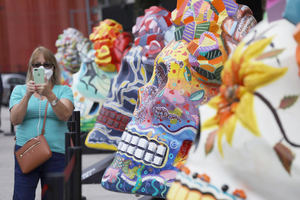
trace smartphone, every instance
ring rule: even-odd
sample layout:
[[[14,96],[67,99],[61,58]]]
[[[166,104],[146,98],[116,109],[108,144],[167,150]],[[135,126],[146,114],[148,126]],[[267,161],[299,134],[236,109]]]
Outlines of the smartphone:
[[[34,68],[33,71],[33,76],[35,84],[40,84],[44,83],[44,69],[42,68]]]

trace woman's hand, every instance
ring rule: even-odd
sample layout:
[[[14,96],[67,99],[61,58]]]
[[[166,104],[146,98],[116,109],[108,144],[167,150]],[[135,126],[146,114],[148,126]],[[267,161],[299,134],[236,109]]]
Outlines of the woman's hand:
[[[36,91],[35,86],[35,85],[34,81],[30,80],[26,85],[26,95],[30,96]]]
[[[45,83],[41,84],[36,84],[36,89],[35,91],[39,94],[43,96],[48,97],[52,92],[52,87],[50,82],[48,82],[48,81],[45,77]]]

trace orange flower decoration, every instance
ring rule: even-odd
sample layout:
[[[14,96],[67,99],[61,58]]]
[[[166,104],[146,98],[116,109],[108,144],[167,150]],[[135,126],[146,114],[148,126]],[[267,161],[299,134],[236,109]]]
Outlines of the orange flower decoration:
[[[245,44],[241,43],[236,49],[233,55],[225,64],[222,73],[222,84],[220,88],[220,94],[209,101],[208,105],[209,105],[218,111],[215,116],[207,120],[202,126],[203,129],[217,127],[218,148],[222,156],[223,155],[222,142],[223,137],[226,136],[227,142],[231,145],[236,124],[238,121],[246,128],[255,135],[260,136],[255,114],[253,110],[254,98],[254,94],[256,89],[264,85],[271,83],[286,73],[287,68],[275,68],[267,65],[260,61],[261,60],[278,54],[282,52],[282,50],[278,50],[271,52],[263,52],[267,46],[271,44],[272,38],[268,38],[260,40],[254,42],[245,48]]]
[[[242,190],[237,189],[233,192],[233,196],[234,195],[243,199],[246,199],[247,197],[244,191]]]

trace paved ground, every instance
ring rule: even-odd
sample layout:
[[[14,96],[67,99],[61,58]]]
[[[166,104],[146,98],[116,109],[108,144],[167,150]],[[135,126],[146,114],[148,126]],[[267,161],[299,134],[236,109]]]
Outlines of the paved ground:
[[[14,168],[13,150],[14,144],[14,136],[6,136],[2,133],[0,133],[0,200],[7,200],[12,199],[13,190]],[[139,198],[134,195],[128,194],[117,193],[108,191],[102,188],[100,184],[83,184],[82,187],[82,194],[89,200],[109,199],[110,200],[133,200],[141,198],[143,197],[141,195]],[[97,162],[98,162],[106,156],[106,154],[84,154],[82,157],[82,168],[84,169],[89,166]],[[1,125],[0,129],[4,130],[5,133],[10,133],[10,129],[9,112],[7,107],[1,107]],[[35,199],[40,200],[40,186],[36,193],[37,198]]]

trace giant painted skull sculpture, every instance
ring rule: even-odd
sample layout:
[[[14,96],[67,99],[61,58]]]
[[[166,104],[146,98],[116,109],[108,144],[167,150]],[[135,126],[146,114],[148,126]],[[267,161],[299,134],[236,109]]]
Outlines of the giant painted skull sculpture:
[[[195,200],[210,199],[238,200],[253,199],[257,200],[272,199],[299,199],[300,171],[300,136],[298,132],[300,128],[300,103],[299,99],[300,89],[299,62],[297,65],[297,46],[300,42],[300,28],[296,29],[294,24],[284,18],[270,23],[266,20],[258,24],[244,39],[226,63],[222,75],[222,84],[219,95],[215,97],[206,105],[200,106],[200,129],[199,138],[191,149],[186,165],[181,167],[181,171],[178,175],[168,194],[168,199],[173,200],[179,199],[184,200],[191,199]],[[300,20],[299,11],[300,1],[287,0],[288,13],[284,15],[298,24]],[[297,15],[291,17],[291,12]]]
[[[79,110],[81,114],[81,131],[89,131],[93,128],[100,110],[103,100],[107,97],[111,80],[117,73],[116,71],[104,71],[106,63],[108,68],[118,65],[119,62],[131,41],[131,36],[125,32],[120,32],[121,25],[114,21],[107,19],[98,26],[93,28],[94,32],[91,34],[94,44],[86,38],[76,44],[77,53],[80,57],[81,61],[81,66],[79,71],[73,75],[74,81],[72,87],[74,94],[75,101],[74,101],[76,110]],[[109,52],[102,52],[102,58],[99,54],[98,49],[104,49],[109,46],[110,47]],[[101,38],[98,34],[99,34],[104,32],[108,34],[103,34]],[[99,62],[101,62],[101,67],[99,67]]]
[[[72,87],[74,98],[75,109],[80,111],[81,119],[81,131],[88,131],[92,129],[94,125],[104,99],[108,93],[111,80],[116,74],[115,72],[106,72],[100,69],[94,61],[95,57],[95,51],[93,48],[93,44],[86,37],[83,41],[77,44],[77,50],[79,53],[81,60],[81,66],[79,71],[73,75],[73,82]]]
[[[153,75],[149,83],[139,89],[139,95],[138,104],[134,112],[134,116],[127,126],[122,136],[114,161],[105,173],[102,179],[102,186],[108,189],[121,192],[136,193],[161,197],[165,197],[170,184],[174,181],[177,171],[176,166],[181,165],[185,160],[190,147],[195,137],[198,126],[198,106],[205,103],[218,92],[218,87],[221,82],[220,75],[223,65],[223,45],[220,37],[222,21],[228,16],[225,5],[222,1],[186,1],[179,5],[176,11],[172,13],[173,21],[182,26],[176,28],[175,36],[177,40],[168,44],[156,58]],[[229,7],[239,6],[232,2]]]
[[[76,29],[72,28],[68,28],[63,31],[63,33],[59,35],[55,45],[57,48],[57,52],[55,56],[61,69],[62,81],[62,83],[71,86],[73,81],[72,74],[77,72],[79,70],[81,63],[81,59],[79,53],[77,49],[77,44],[82,42],[84,39],[84,37],[82,33]]]
[[[135,107],[137,103],[137,90],[150,80],[153,70],[153,59],[160,51],[164,46],[166,41],[163,35],[169,30],[171,23],[169,17],[170,13],[162,8],[153,6],[145,11],[145,16],[140,17],[137,19],[137,23],[133,28],[133,33],[135,37],[135,44],[128,53],[124,56],[119,74],[114,78],[110,86],[110,92],[102,107],[94,128],[88,135],[85,143],[87,147],[102,149],[117,150],[117,146],[123,132],[127,124],[130,120]],[[144,58],[149,56],[149,60]]]

